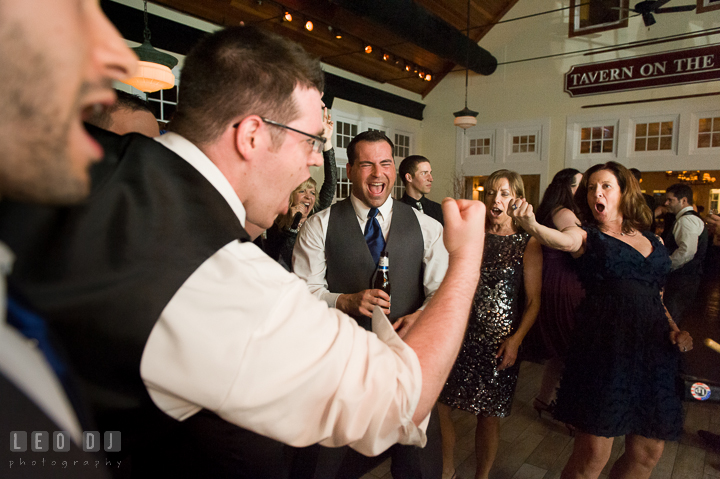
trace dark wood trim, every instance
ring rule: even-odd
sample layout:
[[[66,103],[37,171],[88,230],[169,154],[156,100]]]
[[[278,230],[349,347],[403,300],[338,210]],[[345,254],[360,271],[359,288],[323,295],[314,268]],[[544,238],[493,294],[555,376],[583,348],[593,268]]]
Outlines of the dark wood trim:
[[[620,0],[620,8],[625,9],[620,11],[620,21],[611,24],[595,27],[589,27],[576,31],[574,25],[576,7],[576,3],[586,3],[592,0],[571,0],[571,5],[568,25],[569,31],[568,35],[570,38],[578,36],[623,28],[627,28],[628,24],[629,0]]]
[[[704,93],[702,94],[686,95],[670,97],[648,99],[642,100],[629,101],[606,103],[602,104],[586,105],[582,106],[583,109],[590,108],[627,105],[634,104],[654,102],[663,101],[676,100],[701,97],[716,96],[720,95],[720,91],[718,92]]]
[[[678,35],[668,38],[653,40],[631,42],[627,44],[620,46],[594,50],[582,54],[585,56],[601,54],[611,52],[633,48],[643,47],[653,45],[689,39],[698,37],[702,37],[716,34],[720,32],[720,28],[703,32]]]
[[[697,6],[696,13],[699,13],[698,14],[716,10],[720,10],[720,1],[716,1],[711,4],[705,5],[705,0],[697,0]]]

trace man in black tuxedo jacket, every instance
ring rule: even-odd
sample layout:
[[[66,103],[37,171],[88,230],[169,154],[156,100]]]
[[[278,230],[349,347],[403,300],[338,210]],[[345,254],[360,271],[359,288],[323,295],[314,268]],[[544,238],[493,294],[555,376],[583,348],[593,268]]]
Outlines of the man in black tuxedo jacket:
[[[431,190],[433,181],[432,170],[429,160],[425,157],[420,155],[412,155],[405,158],[400,164],[398,173],[402,180],[405,187],[405,192],[400,200],[424,213],[444,225],[441,205],[426,198],[425,195],[429,194]]]
[[[100,430],[120,430],[131,452],[134,475],[162,477],[291,477],[290,452],[284,445],[303,446],[319,442],[332,447],[347,444],[368,455],[378,454],[397,442],[418,445],[425,443],[424,423],[453,363],[463,337],[482,254],[484,209],[479,203],[447,201],[449,273],[403,343],[385,317],[378,311],[376,335],[361,329],[349,317],[314,298],[300,279],[284,270],[248,240],[244,221],[266,228],[287,208],[289,194],[322,162],[322,71],[319,63],[290,41],[251,27],[235,27],[209,35],[190,52],[183,67],[179,107],[166,135],[154,140],[135,134],[120,136],[97,130],[93,136],[105,146],[106,158],[92,169],[93,189],[87,204],[75,208],[42,209],[19,205],[0,207],[0,237],[17,247],[18,261],[10,284],[49,319],[53,330],[62,338],[81,377],[90,390]]]
[[[82,7],[69,0],[29,0],[21,2],[1,2],[0,7],[0,78],[4,87],[0,91],[0,194],[5,202],[12,199],[48,204],[72,203],[84,200],[90,189],[89,167],[101,158],[102,152],[83,127],[82,119],[88,111],[112,103],[114,96],[109,81],[127,78],[136,68],[136,59],[101,11],[97,2],[85,2]],[[3,439],[0,455],[0,477],[107,477],[108,465],[116,469],[117,463],[107,464],[104,457],[82,451],[83,429],[92,431],[80,392],[74,388],[72,370],[63,362],[62,349],[46,331],[44,320],[22,304],[21,298],[6,296],[5,277],[13,268],[14,253],[0,241],[0,435]]]

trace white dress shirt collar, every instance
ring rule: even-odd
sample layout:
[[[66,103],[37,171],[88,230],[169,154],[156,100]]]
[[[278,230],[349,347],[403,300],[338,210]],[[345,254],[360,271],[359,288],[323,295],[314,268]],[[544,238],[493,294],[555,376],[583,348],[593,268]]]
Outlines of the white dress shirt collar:
[[[226,200],[238,218],[244,229],[245,223],[246,213],[241,202],[232,186],[224,175],[210,159],[196,146],[188,140],[176,133],[169,132],[159,137],[155,138],[156,141],[175,153],[186,161],[202,174]]]
[[[689,210],[693,210],[693,208],[692,206],[688,206],[686,207],[681,209],[676,215],[676,220],[678,219]]]
[[[355,195],[351,194],[350,196],[352,205],[357,215],[361,220],[366,221],[368,217],[368,214],[371,208],[366,205],[359,199]],[[392,211],[393,200],[392,196],[388,196],[386,202],[378,208],[380,215],[385,219],[389,217],[389,213]]]

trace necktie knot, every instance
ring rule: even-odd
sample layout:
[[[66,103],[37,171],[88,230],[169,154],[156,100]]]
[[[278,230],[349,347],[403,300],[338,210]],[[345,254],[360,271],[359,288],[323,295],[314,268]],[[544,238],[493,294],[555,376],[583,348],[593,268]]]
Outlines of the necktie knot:
[[[378,208],[373,207],[369,210],[368,215],[367,217],[369,222],[375,219],[379,211]]]
[[[423,207],[421,201],[417,201],[416,204],[416,208],[421,212],[423,212]]]

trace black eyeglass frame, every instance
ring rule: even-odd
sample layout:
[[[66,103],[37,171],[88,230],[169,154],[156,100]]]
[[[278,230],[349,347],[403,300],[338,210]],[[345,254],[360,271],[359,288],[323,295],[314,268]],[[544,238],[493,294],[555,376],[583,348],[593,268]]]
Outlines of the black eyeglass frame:
[[[299,133],[310,138],[314,140],[313,151],[316,151],[318,153],[322,153],[324,145],[326,141],[325,137],[310,134],[292,127],[274,121],[263,117],[260,117],[263,122],[277,127],[286,129],[294,132]],[[234,123],[233,128],[239,127],[239,122],[235,124]]]

